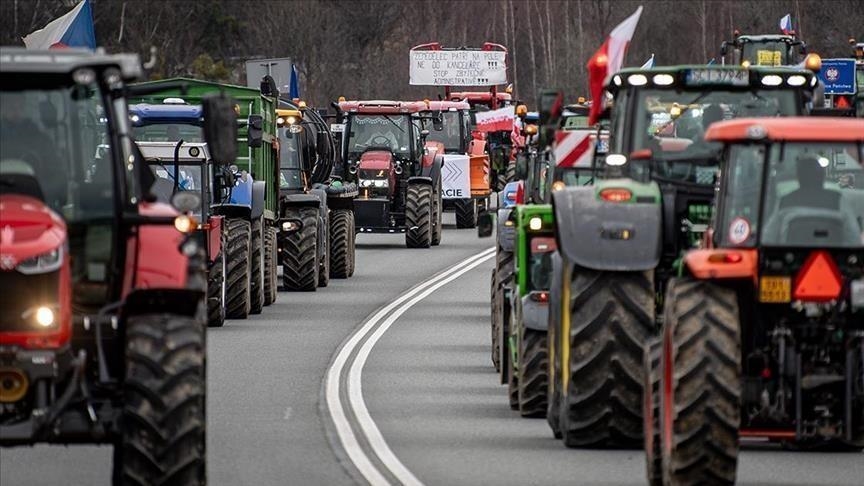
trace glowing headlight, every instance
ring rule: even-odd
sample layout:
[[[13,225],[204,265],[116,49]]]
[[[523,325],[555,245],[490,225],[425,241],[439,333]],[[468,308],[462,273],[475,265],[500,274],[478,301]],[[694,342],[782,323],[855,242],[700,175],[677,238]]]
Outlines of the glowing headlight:
[[[42,306],[37,309],[35,315],[35,319],[38,324],[43,327],[49,327],[54,324],[54,312],[50,308]]]
[[[389,184],[387,180],[383,179],[376,179],[378,180],[374,180],[374,186],[378,188],[388,187]]]
[[[767,75],[762,77],[761,81],[763,85],[768,86],[779,86],[783,81],[781,76],[777,75]]]
[[[827,168],[830,164],[830,163],[829,159],[823,156],[819,156],[817,160],[820,167],[825,168]]]
[[[646,85],[648,81],[646,76],[642,74],[633,74],[628,76],[627,80],[630,85],[637,86],[641,86]]]
[[[16,270],[21,273],[28,275],[46,273],[58,270],[61,266],[63,262],[63,248],[57,248],[53,250],[22,261],[16,266]]]
[[[658,85],[665,86],[671,85],[674,81],[674,77],[669,74],[658,74],[653,77],[653,82]]]
[[[554,193],[554,191],[558,191],[564,189],[566,186],[564,182],[559,180],[552,183],[551,189]]]
[[[281,223],[281,227],[282,231],[289,232],[295,231],[300,229],[300,225],[298,222],[294,221],[284,221]]]
[[[175,218],[174,223],[175,229],[182,233],[189,233],[197,229],[197,221],[193,217],[186,215],[180,215]]]
[[[539,230],[542,228],[542,219],[539,217],[532,217],[529,221],[529,228],[534,231]]]
[[[621,166],[627,163],[627,159],[625,155],[619,154],[608,154],[605,159],[605,163],[610,166]]]
[[[793,76],[789,76],[787,80],[787,84],[791,86],[803,86],[806,82],[807,81],[805,77],[801,75],[791,75]]]
[[[621,86],[622,82],[622,79],[620,75],[616,75],[612,78],[612,82],[617,86]]]

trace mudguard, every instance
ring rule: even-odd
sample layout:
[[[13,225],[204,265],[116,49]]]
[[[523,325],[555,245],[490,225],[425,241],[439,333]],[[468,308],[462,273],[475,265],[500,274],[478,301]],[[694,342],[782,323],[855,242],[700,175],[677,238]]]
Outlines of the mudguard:
[[[617,203],[600,200],[595,196],[596,187],[571,187],[553,192],[552,198],[558,248],[566,260],[587,268],[603,271],[643,271],[655,268],[661,256],[661,205],[656,203]]]
[[[520,190],[521,181],[511,181],[506,184],[503,190],[498,193],[498,208],[508,208],[516,205],[515,199],[509,201],[506,196],[509,193],[516,193]]]
[[[551,258],[552,275],[549,293],[549,300],[547,316],[547,324],[546,329],[548,330],[549,326],[560,326],[562,307],[562,297],[564,281],[563,275],[565,267],[559,252],[554,251]]]
[[[317,208],[321,207],[322,202],[322,198],[316,194],[302,193],[298,193],[294,194],[287,194],[280,197],[281,208],[289,208],[310,207]],[[280,212],[284,215],[284,210]]]
[[[421,166],[419,176],[409,177],[409,184],[415,180],[420,183],[426,183],[435,185],[439,182],[441,174],[441,169],[443,162],[443,155],[436,155],[432,163],[427,166]]]
[[[252,188],[252,200],[251,220],[258,220],[262,215],[265,208],[265,199],[266,183],[263,181],[254,181]]]
[[[550,305],[548,302],[541,303],[531,299],[529,295],[521,297],[522,311],[522,323],[525,328],[540,331],[547,331],[548,327],[548,320]]]
[[[496,212],[498,217],[497,224],[497,242],[502,251],[513,252],[515,247],[516,232],[516,228],[514,224],[508,225],[505,223],[510,219],[513,209],[509,208],[505,209],[500,209]]]
[[[243,173],[237,180],[234,186],[231,190],[231,194],[227,204],[231,205],[252,207],[253,195],[253,179],[249,174]]]

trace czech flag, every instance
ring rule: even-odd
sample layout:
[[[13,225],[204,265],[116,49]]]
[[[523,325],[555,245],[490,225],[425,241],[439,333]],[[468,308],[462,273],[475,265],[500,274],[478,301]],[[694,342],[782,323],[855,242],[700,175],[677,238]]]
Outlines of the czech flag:
[[[30,34],[22,39],[28,49],[53,49],[71,47],[83,47],[96,50],[96,41],[90,0],[83,0],[68,13],[48,23],[45,27]]]
[[[781,30],[784,35],[788,35],[793,32],[791,14],[787,14],[780,19],[779,25]]]
[[[621,69],[627,48],[633,36],[643,8],[639,6],[635,12],[612,30],[609,36],[589,60],[586,66],[589,74],[589,88],[592,98],[592,102],[589,114],[589,125],[595,124],[604,105],[603,100],[603,87],[605,79]]]

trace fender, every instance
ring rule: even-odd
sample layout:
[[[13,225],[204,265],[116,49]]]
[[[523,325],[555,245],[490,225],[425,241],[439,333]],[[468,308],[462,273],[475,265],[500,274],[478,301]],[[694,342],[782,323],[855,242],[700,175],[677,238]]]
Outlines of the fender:
[[[136,289],[125,298],[125,304],[123,310],[123,316],[137,315],[151,312],[155,309],[171,309],[171,313],[194,317],[198,314],[201,302],[205,297],[205,291],[185,288],[169,289],[157,288],[159,289]]]
[[[683,262],[690,274],[697,279],[751,279],[756,284],[758,276],[757,266],[758,262],[758,251],[754,249],[725,249],[713,248],[711,249],[700,249],[688,251],[683,258]]]
[[[502,251],[513,253],[515,247],[516,231],[515,222],[511,217],[513,214],[513,208],[504,208],[497,211],[498,220],[497,221],[497,242]]]
[[[654,202],[619,203],[600,200],[596,195],[598,188],[594,186],[582,187],[569,187],[552,193],[552,199],[557,243],[562,256],[568,261],[590,269],[605,271],[643,271],[653,269],[659,262],[661,254],[661,204]]]
[[[436,186],[440,181],[442,164],[444,159],[443,154],[440,154],[435,156],[433,161],[429,165],[424,164],[421,168],[419,175],[414,177],[409,178],[409,182],[415,179],[428,178],[429,182],[425,182]]]
[[[231,190],[231,195],[227,204],[236,205],[247,206],[251,207],[253,199],[253,178],[247,173],[243,173],[237,180],[234,186]]]
[[[225,203],[211,207],[211,210],[214,215],[220,215],[228,218],[251,219],[251,209],[248,205],[230,204]]]
[[[251,218],[253,221],[259,219],[262,215],[264,211],[266,188],[266,183],[263,181],[254,181],[252,188],[252,200]]]
[[[225,217],[220,215],[214,215],[209,218],[208,223],[209,227],[207,230],[207,234],[208,254],[210,262],[215,261],[216,257],[221,253],[222,248],[223,225]]]
[[[295,193],[293,194],[285,194],[280,197],[281,214],[285,215],[285,208],[297,208],[306,207],[319,208],[322,204],[322,199],[317,194],[303,193]]]
[[[541,331],[548,331],[549,302],[540,302],[533,300],[530,294],[521,297],[522,313],[522,323],[526,329]]]
[[[178,232],[172,225],[140,225],[135,250],[135,278],[131,292],[141,289],[184,289],[187,285],[187,270],[189,266],[189,258],[179,251],[179,247],[184,238],[183,234]],[[177,216],[177,211],[167,204],[161,203],[145,203],[139,204],[139,213],[144,216]]]

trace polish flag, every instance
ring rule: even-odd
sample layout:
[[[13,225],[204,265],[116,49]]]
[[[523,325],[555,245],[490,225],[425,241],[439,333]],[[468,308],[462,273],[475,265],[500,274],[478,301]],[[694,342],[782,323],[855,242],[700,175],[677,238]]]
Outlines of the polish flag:
[[[95,50],[96,44],[91,5],[89,0],[83,0],[69,12],[47,24],[44,28],[33,32],[23,38],[26,48],[31,49],[51,49],[71,47],[83,47]]]
[[[586,66],[589,74],[589,90],[593,100],[589,114],[589,125],[595,124],[603,106],[603,87],[605,79],[621,69],[627,49],[636,29],[643,7],[639,6],[635,12],[612,30],[610,34],[588,62]]]
[[[515,106],[509,106],[500,109],[483,112],[478,112],[475,114],[476,124],[476,130],[482,132],[513,131],[515,116]]]

